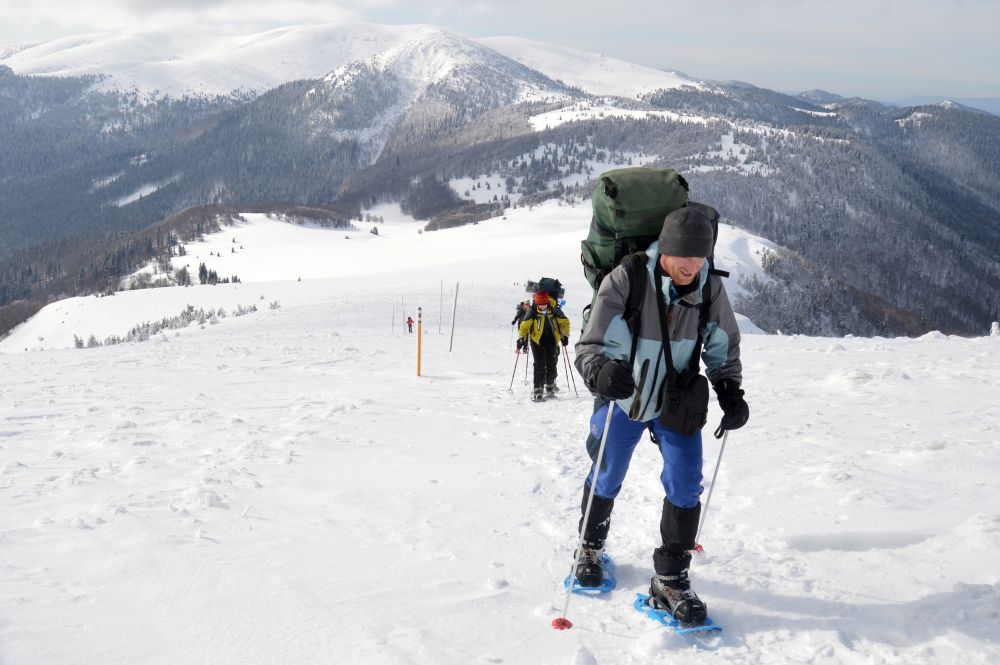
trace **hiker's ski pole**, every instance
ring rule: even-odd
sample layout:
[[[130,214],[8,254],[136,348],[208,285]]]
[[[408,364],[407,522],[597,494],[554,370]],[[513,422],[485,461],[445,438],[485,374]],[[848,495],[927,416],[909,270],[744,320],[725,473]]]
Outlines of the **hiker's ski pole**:
[[[563,347],[561,354],[564,360],[564,368],[566,371],[566,377],[565,379],[567,383],[567,392],[570,388],[570,382],[568,370],[568,363],[566,362],[567,356],[566,347]]]
[[[521,353],[519,348],[516,353],[514,370],[513,370],[510,387],[509,386],[509,391],[512,391],[513,382],[516,375],[517,367]]]
[[[597,478],[601,465],[615,405],[615,401],[609,401],[608,406],[608,411],[599,447],[594,465],[594,469],[590,484],[590,490],[581,528],[574,562],[570,570],[570,583],[567,588],[566,598],[562,616],[552,621],[552,627],[558,630],[563,630],[571,628],[572,624],[566,617],[572,593],[573,586],[572,582],[582,554],[583,544],[596,488]]]
[[[579,395],[575,382],[575,376],[574,376],[572,363],[568,362],[568,354],[564,352],[564,361],[565,359],[566,372],[568,376],[568,388],[569,386],[569,381],[571,378],[574,392],[577,398]]]
[[[722,442],[717,462],[713,475],[712,480],[707,497],[702,509],[701,517],[696,535],[696,539],[695,550],[699,552],[705,551],[699,541],[700,534],[706,518],[711,498],[715,485],[729,433],[726,429]]]

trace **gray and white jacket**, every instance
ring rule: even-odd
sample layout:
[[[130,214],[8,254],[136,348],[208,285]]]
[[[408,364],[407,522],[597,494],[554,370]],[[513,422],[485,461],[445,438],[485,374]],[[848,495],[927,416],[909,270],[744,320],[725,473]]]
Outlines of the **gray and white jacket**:
[[[710,274],[707,260],[698,276],[698,288],[679,299],[671,286],[671,279],[664,274],[661,294],[656,294],[655,275],[659,257],[655,241],[648,250],[646,291],[641,303],[639,339],[632,369],[637,390],[629,397],[618,401],[618,405],[634,420],[646,422],[659,417],[667,375],[656,297],[663,297],[666,308],[673,365],[679,374],[688,367],[697,340],[703,289],[709,279],[711,297],[706,326],[701,331],[703,343],[702,359],[707,377],[713,385],[726,378],[742,384],[742,367],[740,359],[740,334],[736,319],[721,278]],[[629,287],[629,275],[623,266],[617,266],[602,282],[586,328],[575,346],[576,366],[588,387],[593,393],[598,371],[610,359],[629,361],[632,344],[632,336],[623,318]]]

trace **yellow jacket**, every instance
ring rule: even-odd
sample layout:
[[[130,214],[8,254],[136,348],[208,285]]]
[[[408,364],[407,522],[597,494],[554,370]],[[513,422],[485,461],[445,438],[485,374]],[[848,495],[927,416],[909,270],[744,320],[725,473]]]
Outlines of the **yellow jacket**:
[[[570,321],[557,306],[555,300],[550,297],[548,309],[543,314],[533,305],[520,324],[518,335],[521,338],[529,337],[533,343],[539,344],[546,328],[552,331],[554,342],[559,343],[562,337],[568,338],[570,334]]]

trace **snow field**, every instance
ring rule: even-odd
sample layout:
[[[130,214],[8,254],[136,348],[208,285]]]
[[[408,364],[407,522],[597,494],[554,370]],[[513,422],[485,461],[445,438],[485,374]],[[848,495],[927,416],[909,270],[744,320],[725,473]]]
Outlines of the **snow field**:
[[[562,608],[587,462],[583,445],[592,403],[577,376],[578,398],[560,370],[558,399],[530,403],[523,356],[515,367],[510,320],[526,279],[557,275],[566,285],[574,337],[589,293],[576,262],[589,211],[551,203],[471,227],[425,234],[384,208],[383,236],[343,239],[344,233],[256,219],[241,228],[257,261],[248,261],[243,284],[150,290],[74,301],[75,322],[54,303],[0,344],[0,567],[0,659],[5,663],[328,663],[650,663],[992,663],[1000,660],[1000,514],[996,507],[999,338],[839,339],[744,335],[743,356],[751,423],[730,435],[691,577],[724,632],[708,639],[674,637],[631,609],[634,594],[647,588],[662,499],[659,453],[647,442],[640,443],[614,513],[609,549],[618,563],[619,587],[605,599],[573,598],[568,633],[549,627]],[[282,307],[162,334],[145,343],[75,350],[68,330],[115,317],[123,325],[175,313],[187,302],[208,308],[261,295]],[[423,377],[416,377],[415,339],[401,323],[419,305],[424,308]],[[720,242],[751,271],[754,245],[729,228]],[[720,449],[710,432],[721,416],[713,400],[705,435],[706,485]],[[221,248],[223,267],[233,233],[230,228],[187,249]],[[285,241],[288,230],[309,246],[329,241],[317,258]],[[460,282],[454,341],[449,333],[455,282]],[[49,350],[23,353],[24,341],[42,336]],[[262,266],[282,260],[288,272],[275,276]],[[349,270],[373,264],[383,271],[353,276]]]
[[[3,376],[0,440],[7,461],[2,470],[6,623],[0,626],[5,662],[80,663],[80,656],[108,663],[325,662],[336,652],[350,662],[643,663],[662,654],[679,663],[992,662],[1000,655],[996,644],[1000,515],[993,506],[996,466],[992,445],[1000,412],[990,396],[996,389],[996,339],[838,340],[753,335],[743,338],[751,424],[731,435],[692,575],[724,634],[692,643],[669,635],[630,609],[631,598],[647,584],[660,511],[659,455],[653,446],[641,442],[615,512],[610,547],[618,563],[619,588],[606,599],[572,599],[573,631],[557,634],[548,625],[563,607],[561,581],[569,567],[586,460],[583,445],[591,401],[574,395],[560,375],[561,396],[542,404],[530,404],[521,361],[508,392],[514,361],[504,306],[516,290],[469,286],[470,302],[450,354],[448,327],[425,326],[423,378],[415,377],[415,337],[387,325],[388,303],[347,288],[302,304],[234,319],[175,338],[113,347],[0,356]],[[424,301],[435,296],[433,284],[404,291],[406,300]],[[706,435],[706,476],[713,470],[719,443]],[[713,402],[710,425],[720,416]]]

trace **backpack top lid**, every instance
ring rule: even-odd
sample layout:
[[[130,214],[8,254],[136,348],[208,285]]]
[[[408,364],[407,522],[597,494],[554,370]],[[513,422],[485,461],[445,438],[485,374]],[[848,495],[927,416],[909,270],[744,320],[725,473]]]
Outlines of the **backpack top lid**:
[[[530,280],[526,282],[526,292],[535,293],[541,291],[545,291],[553,298],[558,301],[565,295],[565,289],[559,280],[554,278],[543,277],[536,282]]]
[[[672,169],[639,167],[612,169],[603,173],[597,181],[592,199],[594,221],[608,234],[617,239],[638,236],[658,235],[659,228],[667,214],[684,206],[688,200],[688,184],[681,175]]]

